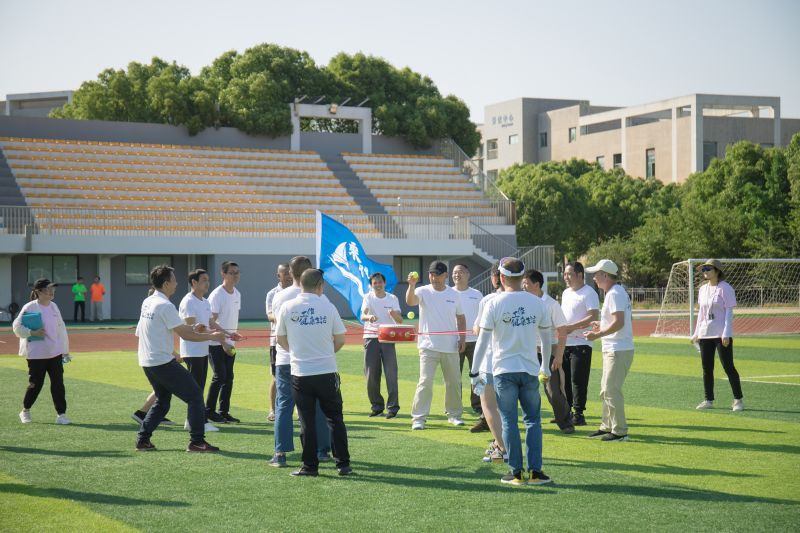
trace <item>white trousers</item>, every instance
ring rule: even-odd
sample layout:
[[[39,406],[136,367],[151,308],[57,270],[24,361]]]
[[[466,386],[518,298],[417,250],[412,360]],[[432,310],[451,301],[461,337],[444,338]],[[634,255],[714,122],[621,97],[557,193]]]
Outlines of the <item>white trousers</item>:
[[[448,416],[460,418],[463,413],[463,408],[461,396],[461,376],[458,353],[451,353],[420,349],[420,375],[413,402],[411,414],[413,420],[425,422],[430,412],[433,394],[433,388],[437,367],[441,366],[445,384],[445,409]]]

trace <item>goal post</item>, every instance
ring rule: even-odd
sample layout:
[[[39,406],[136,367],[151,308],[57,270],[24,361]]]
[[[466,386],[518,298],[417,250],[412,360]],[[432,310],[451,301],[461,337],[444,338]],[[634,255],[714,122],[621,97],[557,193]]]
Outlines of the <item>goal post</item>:
[[[800,334],[800,259],[736,259],[720,259],[725,279],[736,291],[737,306],[734,310],[734,336],[751,335]],[[673,264],[663,299],[654,336],[671,337],[690,337],[694,329],[698,305],[697,300],[699,288],[704,282],[699,267],[706,259],[690,259]]]

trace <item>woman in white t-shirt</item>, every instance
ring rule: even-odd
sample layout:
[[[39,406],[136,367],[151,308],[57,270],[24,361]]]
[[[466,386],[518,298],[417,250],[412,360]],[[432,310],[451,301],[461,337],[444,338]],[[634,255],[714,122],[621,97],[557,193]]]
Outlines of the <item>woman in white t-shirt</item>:
[[[691,341],[699,346],[702,362],[705,399],[697,406],[698,410],[713,408],[714,394],[714,352],[717,351],[724,370],[728,377],[732,390],[734,399],[732,407],[732,411],[742,411],[744,407],[740,378],[733,361],[733,309],[736,305],[735,291],[724,279],[721,262],[715,259],[709,259],[700,267],[705,283],[700,287],[698,299],[699,307],[695,329]]]
[[[66,415],[67,406],[63,376],[63,363],[69,360],[69,351],[67,331],[58,306],[53,302],[55,291],[55,284],[46,279],[39,279],[34,283],[30,301],[23,306],[13,323],[13,331],[20,340],[19,354],[26,357],[29,371],[29,383],[23,401],[23,408],[19,415],[21,422],[25,424],[32,422],[30,411],[43,386],[46,374],[50,377],[52,398],[57,413],[56,424],[66,425],[71,422]],[[41,326],[28,324],[38,329],[32,329],[26,326],[26,313],[28,317],[38,313],[41,318]]]

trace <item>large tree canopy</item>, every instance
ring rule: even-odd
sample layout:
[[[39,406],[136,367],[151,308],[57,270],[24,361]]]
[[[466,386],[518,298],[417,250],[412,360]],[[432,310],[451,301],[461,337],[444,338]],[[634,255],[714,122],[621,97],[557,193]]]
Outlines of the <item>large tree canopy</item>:
[[[324,96],[336,102],[350,96],[353,104],[369,97],[369,106],[373,108],[373,133],[402,137],[415,147],[429,147],[435,140],[450,137],[469,154],[475,154],[480,138],[465,103],[453,95],[442,96],[431,79],[407,68],[398,69],[383,59],[358,53],[353,55],[341,53],[334,57],[327,66],[320,66],[305,52],[270,44],[261,44],[241,53],[227,51],[193,77],[186,67],[154,58],[149,66],[131,62],[126,70],[104,70],[95,81],[86,81],[75,93],[71,103],[51,113],[52,117],[162,123],[186,126],[192,135],[207,127],[232,126],[253,135],[262,134],[276,137],[291,133],[289,105],[299,95]],[[312,127],[350,132],[350,125],[316,121]]]

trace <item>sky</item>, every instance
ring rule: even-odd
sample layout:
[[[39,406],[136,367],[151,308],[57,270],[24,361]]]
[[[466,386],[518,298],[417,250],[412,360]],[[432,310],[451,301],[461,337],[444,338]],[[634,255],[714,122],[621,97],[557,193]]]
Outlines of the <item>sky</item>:
[[[800,0],[573,0],[568,2],[518,1],[397,1],[309,0],[305,2],[174,0],[124,2],[115,0],[0,0],[0,101],[8,94],[75,89],[107,67],[124,68],[131,61],[149,63],[153,55],[187,66],[194,74],[227,50],[243,50],[260,43],[274,43],[307,51],[320,66],[340,51],[380,56],[399,67],[406,66],[431,78],[443,94],[455,94],[469,105],[473,121],[482,122],[485,105],[523,96],[589,100],[593,105],[628,106],[694,93],[740,94],[781,97],[781,116],[800,119]]]

